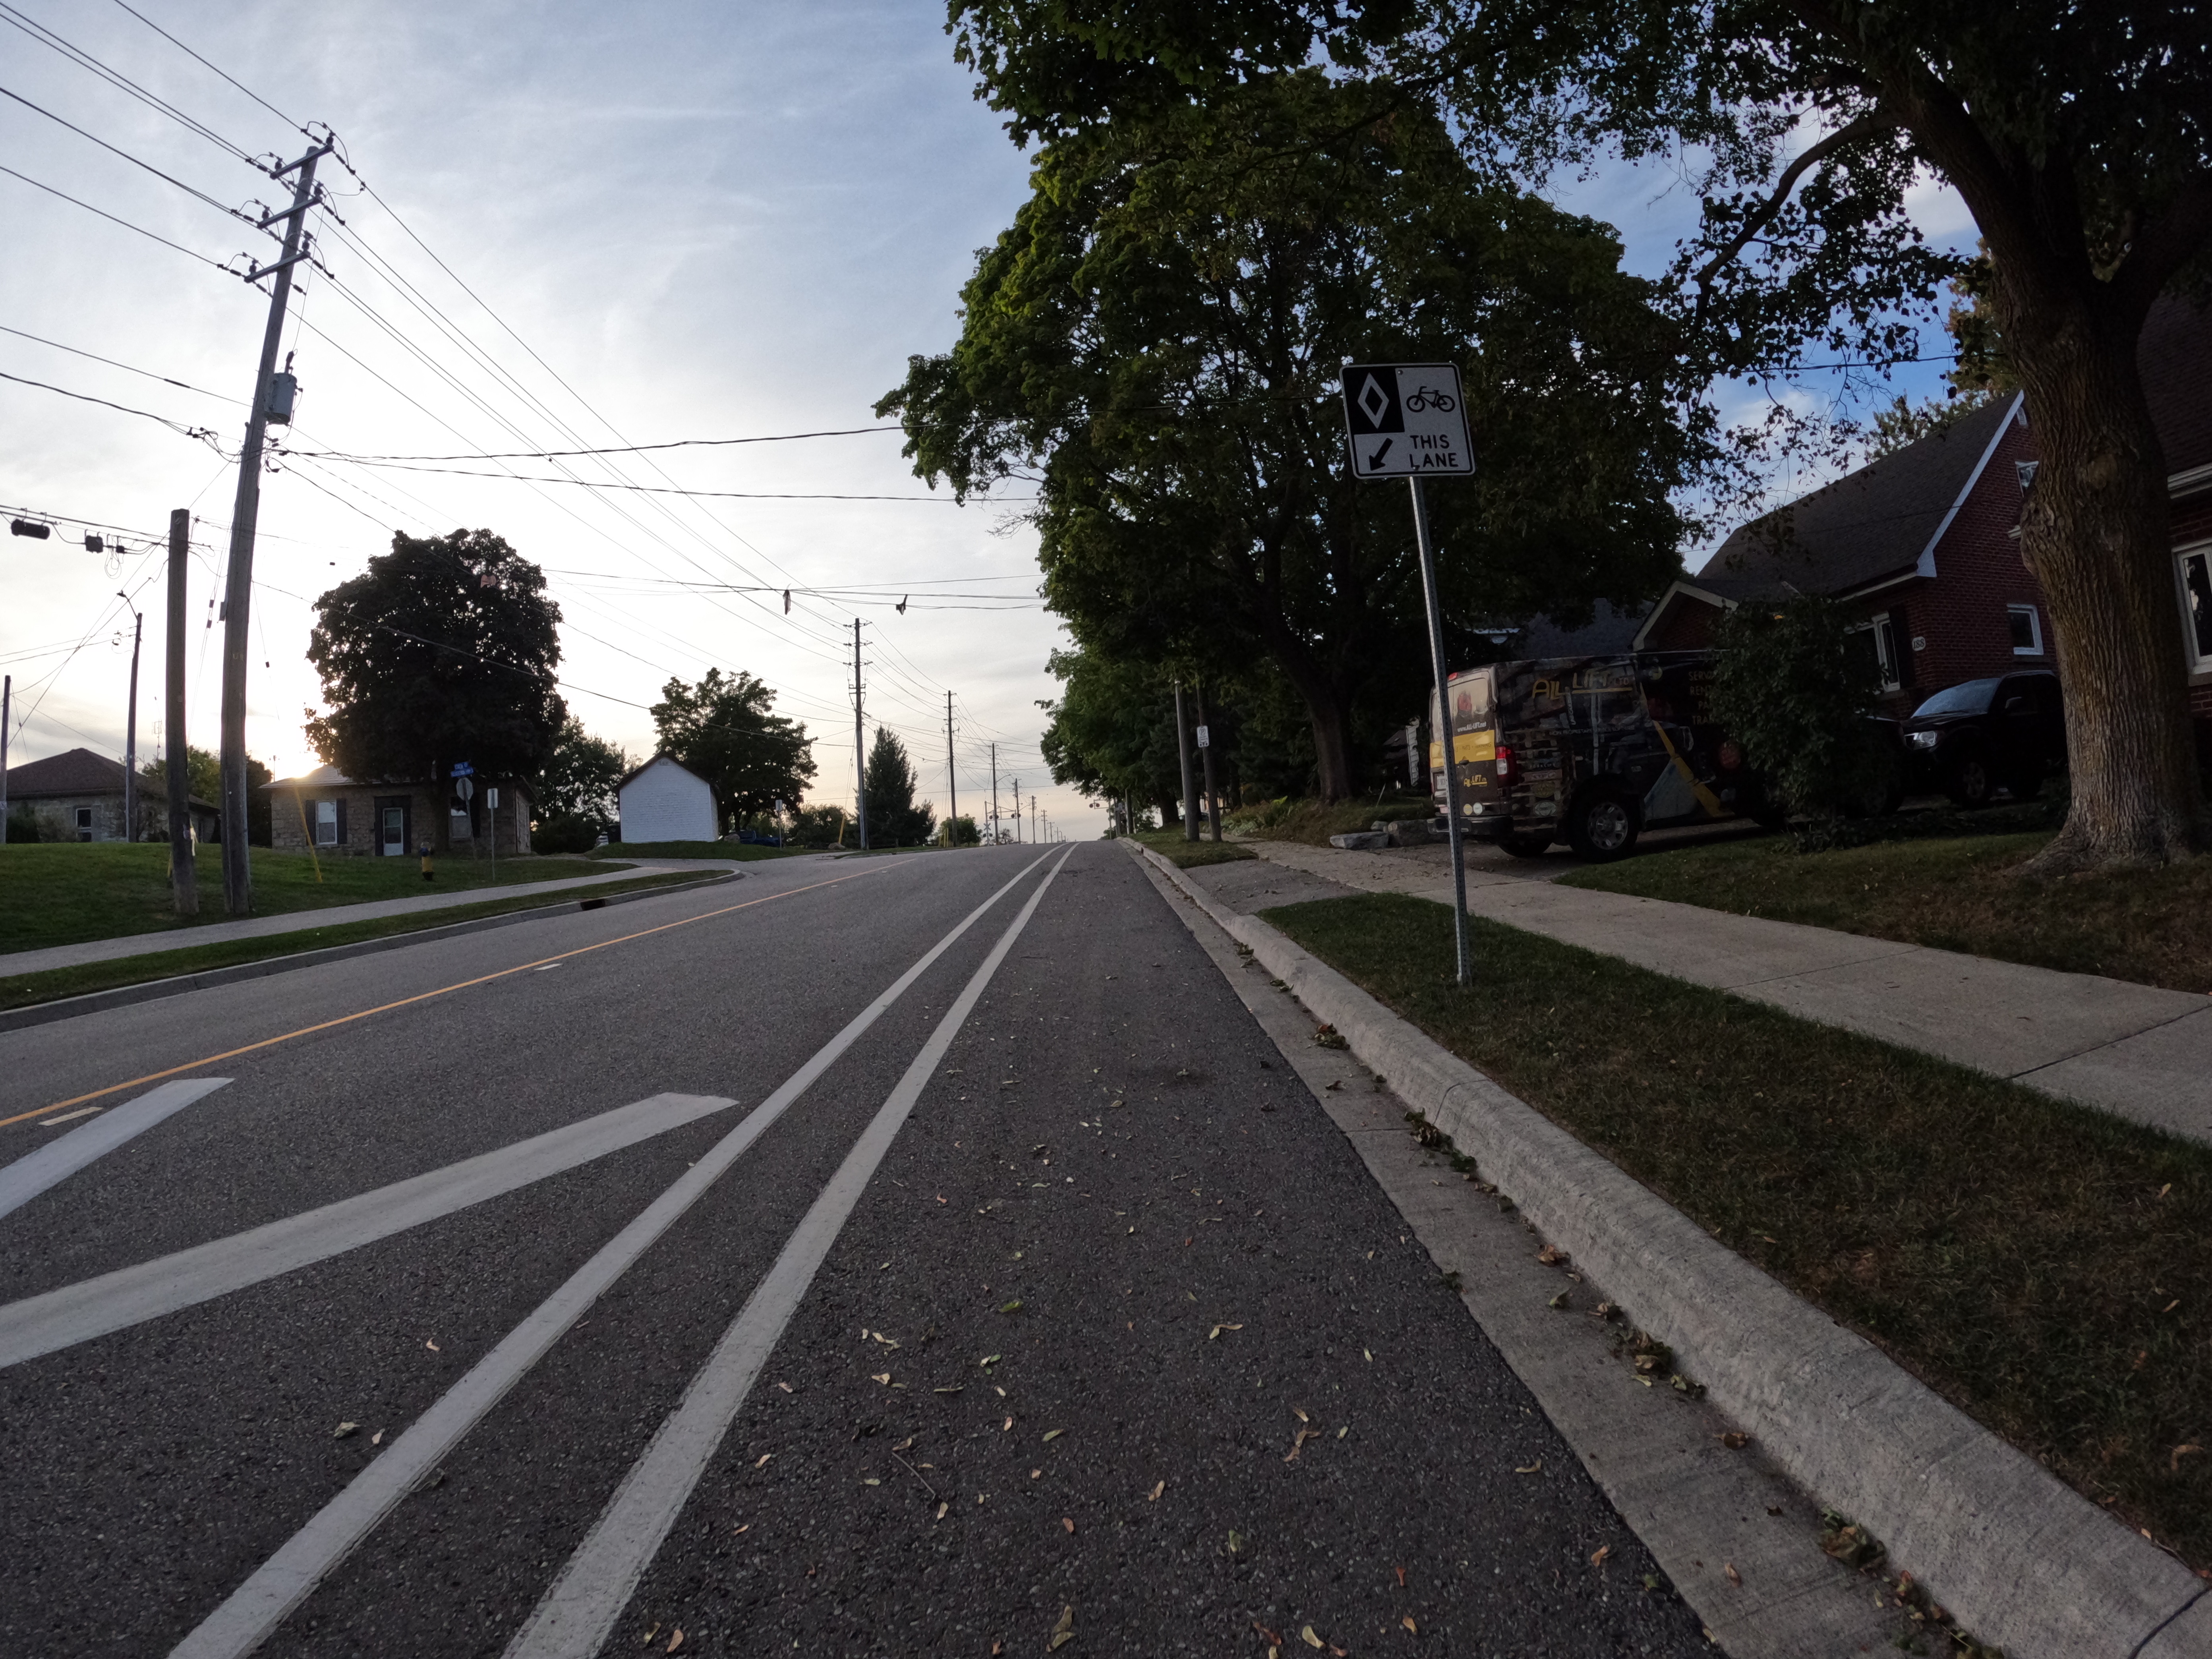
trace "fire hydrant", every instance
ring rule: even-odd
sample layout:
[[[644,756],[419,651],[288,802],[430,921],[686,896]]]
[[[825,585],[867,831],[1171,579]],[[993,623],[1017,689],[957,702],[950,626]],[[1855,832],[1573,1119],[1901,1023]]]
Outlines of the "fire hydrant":
[[[427,881],[434,879],[431,844],[426,840],[420,843],[419,848],[422,877]]]

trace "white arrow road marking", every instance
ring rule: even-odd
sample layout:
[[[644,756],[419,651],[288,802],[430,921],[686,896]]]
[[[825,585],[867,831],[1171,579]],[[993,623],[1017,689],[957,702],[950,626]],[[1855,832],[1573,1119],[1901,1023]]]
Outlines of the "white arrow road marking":
[[[605,1510],[507,1650],[505,1659],[591,1659],[599,1653],[646,1569],[661,1546],[848,1218],[952,1041],[1059,872],[1055,864],[983,962],[807,1213]]]
[[[9,1213],[109,1152],[230,1081],[224,1078],[203,1078],[167,1081],[0,1170],[0,1218]]]
[[[663,1093],[490,1152],[270,1224],[0,1307],[0,1369],[173,1312],[368,1244],[605,1156],[733,1105],[725,1097]],[[120,1117],[127,1107],[90,1127],[95,1130]]]
[[[171,1659],[239,1659],[259,1645],[285,1617],[481,1419],[615,1280],[650,1247],[778,1117],[996,902],[1052,855],[1036,860],[980,904],[582,1267],[431,1407],[172,1650]]]

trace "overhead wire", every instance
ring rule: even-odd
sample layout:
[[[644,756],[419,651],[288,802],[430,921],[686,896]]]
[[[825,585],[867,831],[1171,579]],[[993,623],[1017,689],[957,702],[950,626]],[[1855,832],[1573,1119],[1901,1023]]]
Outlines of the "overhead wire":
[[[9,98],[212,208],[267,235],[268,224],[257,222],[250,215],[159,168],[4,86],[0,86],[0,97]]]
[[[232,398],[81,349],[51,340],[20,329],[0,324],[0,331],[37,343],[182,389],[246,407],[246,401]]]
[[[15,8],[0,0],[0,18],[117,88],[175,121],[250,166],[258,166],[252,155],[214,130],[191,116]]]

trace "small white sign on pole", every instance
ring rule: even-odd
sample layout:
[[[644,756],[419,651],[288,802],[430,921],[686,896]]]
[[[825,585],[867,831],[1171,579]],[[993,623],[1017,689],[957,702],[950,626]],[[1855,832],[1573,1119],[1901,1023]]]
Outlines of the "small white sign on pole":
[[[1342,370],[1342,387],[1354,477],[1364,479],[1419,476],[1468,476],[1473,473],[1473,460],[1458,368],[1451,363],[1425,364],[1346,364]]]
[[[1208,726],[1200,725],[1196,727],[1196,746],[1202,750],[1210,747],[1210,737]]]

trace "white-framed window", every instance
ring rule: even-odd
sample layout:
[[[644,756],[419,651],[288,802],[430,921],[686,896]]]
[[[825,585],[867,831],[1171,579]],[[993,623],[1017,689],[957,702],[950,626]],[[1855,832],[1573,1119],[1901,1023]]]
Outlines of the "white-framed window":
[[[2192,671],[2212,671],[2212,549],[2200,548],[2179,554],[2178,561],[2184,610],[2185,633]]]
[[[1881,690],[1886,692],[1900,689],[1902,684],[1898,643],[1892,614],[1884,611],[1847,631],[1846,647],[1877,671]]]
[[[90,830],[93,827],[93,809],[89,806],[80,806],[75,809],[76,827],[81,830]]]
[[[330,800],[318,800],[313,804],[314,842],[318,847],[335,847],[337,843],[337,803]]]
[[[2044,654],[2039,610],[2033,604],[2013,604],[2007,606],[2008,627],[2013,654],[2023,656],[2040,656]]]

